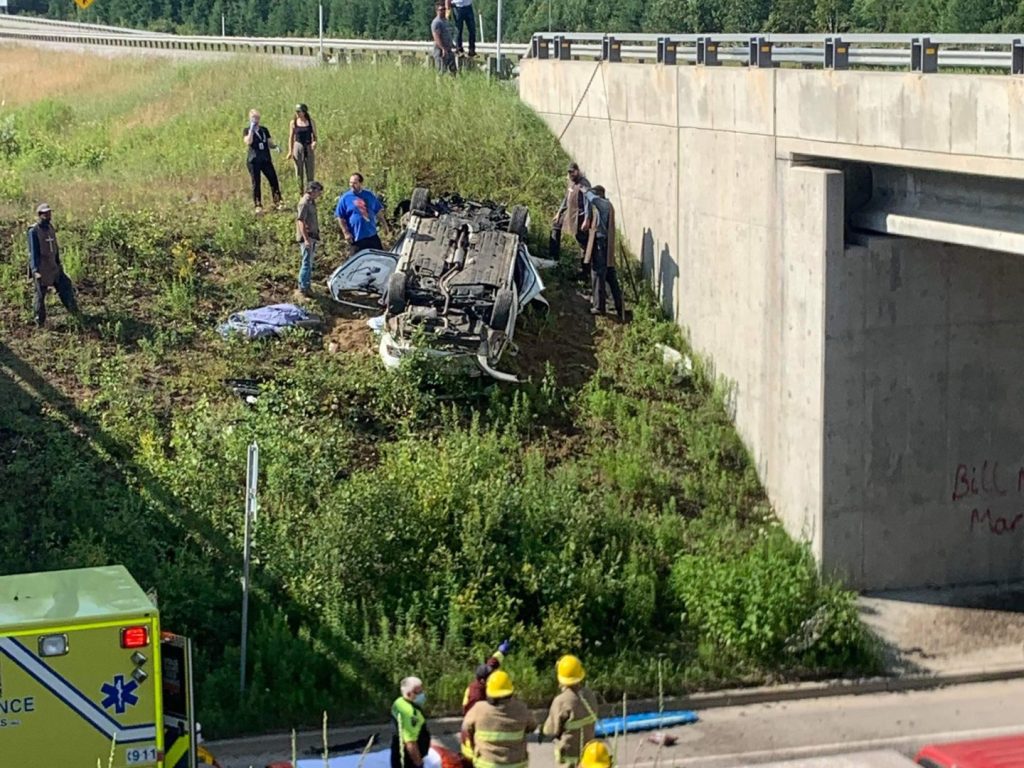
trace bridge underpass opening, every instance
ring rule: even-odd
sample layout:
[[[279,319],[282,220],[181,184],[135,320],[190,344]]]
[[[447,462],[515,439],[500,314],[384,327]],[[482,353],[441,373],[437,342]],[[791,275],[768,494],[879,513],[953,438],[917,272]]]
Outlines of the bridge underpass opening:
[[[844,172],[844,246],[826,254],[824,295],[822,519],[820,561],[855,586],[880,588],[1002,581],[1024,577],[1024,410],[1018,406],[1024,399],[1024,203],[1024,182],[863,164],[812,163]]]

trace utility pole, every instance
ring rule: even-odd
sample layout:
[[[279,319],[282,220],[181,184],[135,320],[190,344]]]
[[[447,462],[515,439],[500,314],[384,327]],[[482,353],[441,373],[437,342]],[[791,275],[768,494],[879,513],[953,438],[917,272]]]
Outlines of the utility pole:
[[[548,33],[552,32],[552,0],[548,0]]]
[[[496,47],[496,64],[497,76],[500,78],[502,70],[502,53],[501,49],[502,33],[502,0],[498,0],[497,5]]]
[[[259,446],[254,442],[248,447],[243,551],[242,602],[242,617],[240,658],[240,697],[244,694],[246,679],[247,634],[248,626],[248,610],[250,583],[250,570],[252,530],[255,523],[258,509],[257,492],[259,465]]]
[[[226,37],[226,15],[222,13],[222,37]]]
[[[321,1],[319,5],[319,47],[320,61],[323,62],[324,17],[323,5]]]

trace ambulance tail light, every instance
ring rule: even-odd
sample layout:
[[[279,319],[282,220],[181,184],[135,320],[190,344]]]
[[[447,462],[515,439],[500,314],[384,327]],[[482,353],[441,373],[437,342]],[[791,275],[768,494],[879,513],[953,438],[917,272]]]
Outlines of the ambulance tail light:
[[[39,657],[53,657],[66,655],[68,652],[68,636],[64,634],[41,636],[38,641]]]
[[[122,628],[120,634],[120,643],[122,648],[128,649],[132,649],[144,647],[149,644],[149,631],[147,626],[131,626]]]

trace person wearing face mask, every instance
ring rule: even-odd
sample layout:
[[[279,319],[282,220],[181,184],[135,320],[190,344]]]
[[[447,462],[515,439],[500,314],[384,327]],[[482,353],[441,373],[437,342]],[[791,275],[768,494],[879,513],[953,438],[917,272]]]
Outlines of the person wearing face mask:
[[[421,678],[410,676],[403,679],[400,684],[400,695],[395,701],[391,710],[391,715],[395,725],[395,732],[392,739],[390,758],[391,768],[422,768],[430,747],[431,739],[423,709],[426,699]]]
[[[63,270],[55,230],[51,222],[52,210],[48,204],[42,203],[37,208],[38,222],[28,230],[29,264],[29,277],[33,280],[34,288],[33,314],[36,325],[41,328],[45,325],[46,317],[45,297],[50,287],[54,288],[65,308],[73,315],[79,315],[73,284]]]
[[[335,212],[343,236],[349,247],[349,257],[365,249],[383,249],[377,230],[377,216],[384,207],[375,194],[364,187],[364,177],[356,171],[350,177],[350,189],[339,198]]]

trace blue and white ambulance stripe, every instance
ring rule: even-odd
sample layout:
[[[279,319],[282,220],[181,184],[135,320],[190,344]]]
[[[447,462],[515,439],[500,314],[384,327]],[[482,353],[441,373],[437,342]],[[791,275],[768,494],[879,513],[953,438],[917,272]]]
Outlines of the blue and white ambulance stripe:
[[[14,638],[0,638],[0,652],[7,657],[48,690],[58,699],[95,728],[108,739],[116,739],[118,744],[141,742],[153,742],[156,737],[155,724],[131,726],[122,726],[96,703],[78,690],[68,681],[53,670],[27,648]]]

